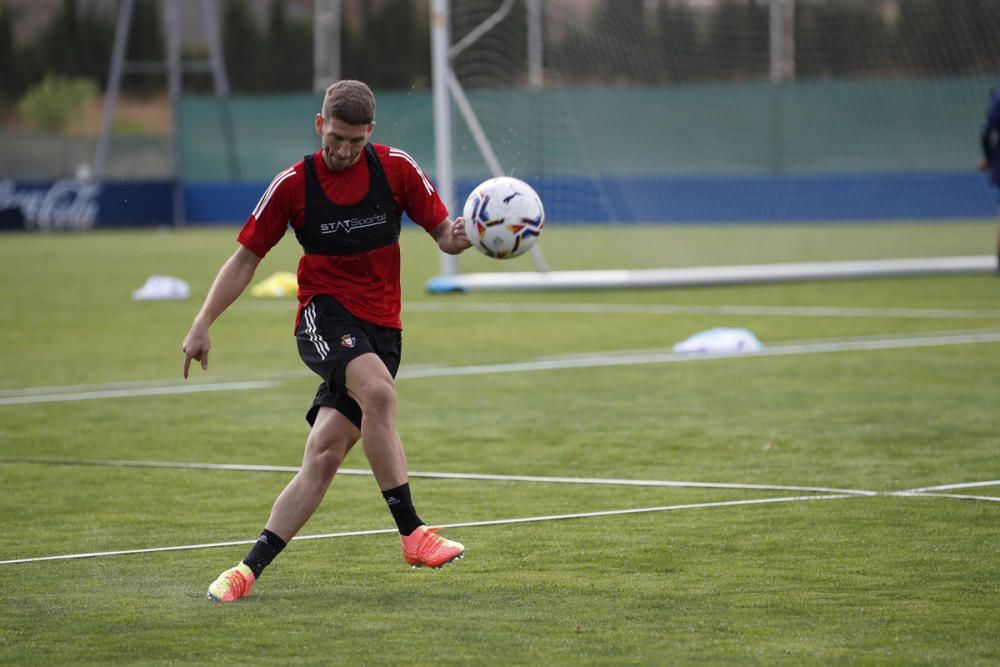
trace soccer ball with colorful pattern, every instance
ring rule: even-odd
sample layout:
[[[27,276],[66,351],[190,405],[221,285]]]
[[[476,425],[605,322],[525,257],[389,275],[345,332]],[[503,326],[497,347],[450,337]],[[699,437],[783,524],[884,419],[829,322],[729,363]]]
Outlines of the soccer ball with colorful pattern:
[[[544,224],[544,210],[540,198],[532,187],[517,178],[502,176],[485,181],[474,189],[465,202],[463,213],[466,233],[472,245],[487,256],[500,259],[508,259],[519,256],[529,250],[539,240]]]

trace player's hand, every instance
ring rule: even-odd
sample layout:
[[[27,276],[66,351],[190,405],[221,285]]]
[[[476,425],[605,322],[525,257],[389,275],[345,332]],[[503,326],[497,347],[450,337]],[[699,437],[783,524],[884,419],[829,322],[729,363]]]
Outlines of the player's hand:
[[[208,330],[207,328],[194,325],[187,335],[182,345],[182,350],[185,356],[184,360],[183,373],[185,380],[189,375],[189,369],[192,359],[199,361],[203,370],[207,370],[208,364],[208,354],[211,347],[211,342]]]
[[[468,238],[465,227],[464,218],[459,217],[452,223],[451,235],[456,247],[461,251],[471,247],[471,243]]]
[[[980,171],[987,171],[990,167],[989,163],[985,157],[981,157],[977,163],[977,169]]]
[[[431,233],[441,250],[448,254],[457,255],[472,246],[466,234],[463,218],[459,217],[453,221],[445,219],[435,227]]]

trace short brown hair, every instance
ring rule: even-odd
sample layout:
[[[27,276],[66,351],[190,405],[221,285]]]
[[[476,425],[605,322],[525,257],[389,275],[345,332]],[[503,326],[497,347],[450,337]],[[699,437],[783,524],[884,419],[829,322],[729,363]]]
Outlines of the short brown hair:
[[[368,125],[374,121],[375,111],[375,100],[373,92],[368,85],[363,82],[355,80],[341,80],[329,86],[326,91],[322,109],[323,118],[327,120],[336,119],[351,125]]]

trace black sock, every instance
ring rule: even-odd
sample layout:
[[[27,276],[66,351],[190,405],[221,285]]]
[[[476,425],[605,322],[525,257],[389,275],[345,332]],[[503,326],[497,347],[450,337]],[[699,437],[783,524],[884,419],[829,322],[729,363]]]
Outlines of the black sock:
[[[243,562],[248,565],[253,572],[256,578],[259,578],[264,568],[268,566],[275,557],[285,548],[286,544],[279,536],[270,531],[265,529],[256,542]]]
[[[400,486],[381,493],[385,499],[399,530],[400,534],[405,536],[410,535],[418,526],[425,524],[418,516],[413,505],[408,482]]]

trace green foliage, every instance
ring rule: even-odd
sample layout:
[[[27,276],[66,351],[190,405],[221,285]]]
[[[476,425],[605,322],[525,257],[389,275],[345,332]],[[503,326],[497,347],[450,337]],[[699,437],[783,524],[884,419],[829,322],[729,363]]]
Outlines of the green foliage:
[[[596,14],[592,27],[592,33],[598,37],[595,41],[595,51],[589,65],[598,69],[606,80],[615,82],[633,72],[639,81],[646,79],[655,81],[658,77],[654,68],[644,67],[641,63],[643,59],[648,60],[655,58],[655,50],[651,49],[652,37],[647,28],[645,12],[645,4],[643,0],[616,0],[602,5]]]
[[[872,8],[869,4],[849,4],[841,5],[819,4],[797,5],[795,18],[796,46],[796,73],[805,78],[845,77],[866,73],[890,73],[904,62],[890,57],[893,38],[890,28]],[[931,48],[932,53],[939,50],[939,45]]]
[[[367,81],[376,89],[406,89],[413,86],[430,87],[430,43],[428,19],[426,11],[418,11],[417,3],[407,0],[388,0],[382,3],[362,3],[362,21],[357,29],[345,24],[343,29],[342,74],[345,78],[353,78]]]
[[[312,86],[314,37],[311,24],[305,21],[292,21],[287,18],[286,3],[280,0],[272,0],[270,10],[266,44],[266,52],[273,55],[267,59],[266,68],[261,74],[267,83],[269,90],[282,91],[295,91],[310,90]],[[280,53],[280,57],[272,56]]]
[[[740,0],[725,0],[712,17],[706,44],[706,54],[712,66],[725,73],[717,78],[745,80],[759,80],[767,77],[769,69],[769,18],[768,7],[755,2],[744,2]]]
[[[254,46],[263,42],[262,32],[255,18],[244,0],[225,0],[221,19],[222,33],[221,37],[224,57],[227,65],[228,76],[230,85],[235,92],[254,92],[259,81],[257,74],[259,63],[264,57],[260,50]]]
[[[14,15],[6,0],[0,0],[0,108],[2,108],[8,100],[20,94],[21,88],[20,76],[21,69],[18,65],[16,52],[14,44]]]
[[[96,84],[92,80],[83,78],[70,78],[54,75],[48,75],[42,81],[31,88],[18,103],[18,110],[21,120],[27,125],[47,132],[60,132],[66,130],[71,119],[98,93]]]
[[[905,62],[932,76],[939,76],[1000,71],[1000,42],[996,39],[1000,32],[1000,19],[997,15],[996,3],[977,0],[950,0],[946,3],[933,0],[911,0],[901,4],[899,26],[897,37]],[[943,39],[953,43],[953,48],[943,52],[938,46]]]
[[[664,75],[669,81],[686,82],[696,77],[699,47],[697,28],[693,13],[687,5],[677,5],[670,3],[662,3],[657,16],[658,26],[658,38],[656,42],[660,64]]]
[[[128,40],[126,58],[130,62],[152,62],[163,63],[166,56],[165,39],[161,25],[159,0],[137,0],[133,8],[132,18]],[[129,74],[123,78],[123,88],[134,92],[145,93],[163,90],[167,83],[164,73],[150,73],[148,74]]]
[[[223,8],[222,25],[223,51],[231,86],[235,92],[255,93],[310,90],[312,86],[312,59],[313,39],[311,27],[307,22],[289,20],[284,1],[271,0],[267,29],[262,28],[245,0],[226,0]]]
[[[664,84],[674,82],[762,80],[768,76],[769,34],[767,3],[745,0],[720,0],[715,11],[705,12],[678,1],[600,0],[587,23],[563,22],[559,16],[546,15],[543,60],[548,78],[570,83]],[[1000,72],[1000,12],[995,3],[981,0],[909,0],[899,3],[898,18],[884,12],[884,4],[859,0],[800,2],[795,3],[796,72],[799,79],[954,76]],[[48,23],[32,41],[18,45],[14,33],[14,12],[7,0],[0,0],[0,104],[19,98],[29,85],[49,74],[91,78],[104,87],[114,38],[114,13],[107,3],[61,0]],[[286,2],[271,0],[266,20],[260,22],[247,0],[224,0],[221,24],[226,64],[233,92],[251,94],[312,90],[313,29],[310,21],[290,18]],[[342,20],[341,63],[343,76],[366,80],[377,89],[427,88],[430,80],[429,16],[424,3],[405,0],[360,3],[360,22]],[[519,0],[505,20],[471,45],[455,64],[457,77],[467,86],[521,86],[526,78],[526,7]],[[157,0],[137,1],[127,50],[129,60],[163,60],[164,38]],[[459,39],[501,7],[503,0],[452,3],[452,37]],[[161,90],[165,81],[160,73],[125,76],[124,89],[137,92]],[[208,90],[204,75],[184,81],[187,90]]]
[[[63,0],[47,25],[39,34],[33,45],[42,71],[47,74],[56,74],[68,77],[82,77],[99,81],[103,87],[109,66],[114,30],[112,19],[99,11],[93,3],[87,3],[83,9],[79,0]]]
[[[550,73],[570,82],[603,83],[658,83],[701,81],[764,80],[769,73],[769,3],[746,0],[721,0],[716,10],[708,13],[693,9],[688,3],[663,0],[657,5],[655,21],[650,21],[648,4],[631,0],[603,0],[587,26],[570,26],[563,36],[546,42],[545,64]],[[909,0],[900,3],[897,19],[884,13],[881,3],[853,0],[830,2],[803,2],[795,2],[795,64],[798,78],[850,78],[957,76],[1000,72],[1000,11],[995,3],[978,0]]]

